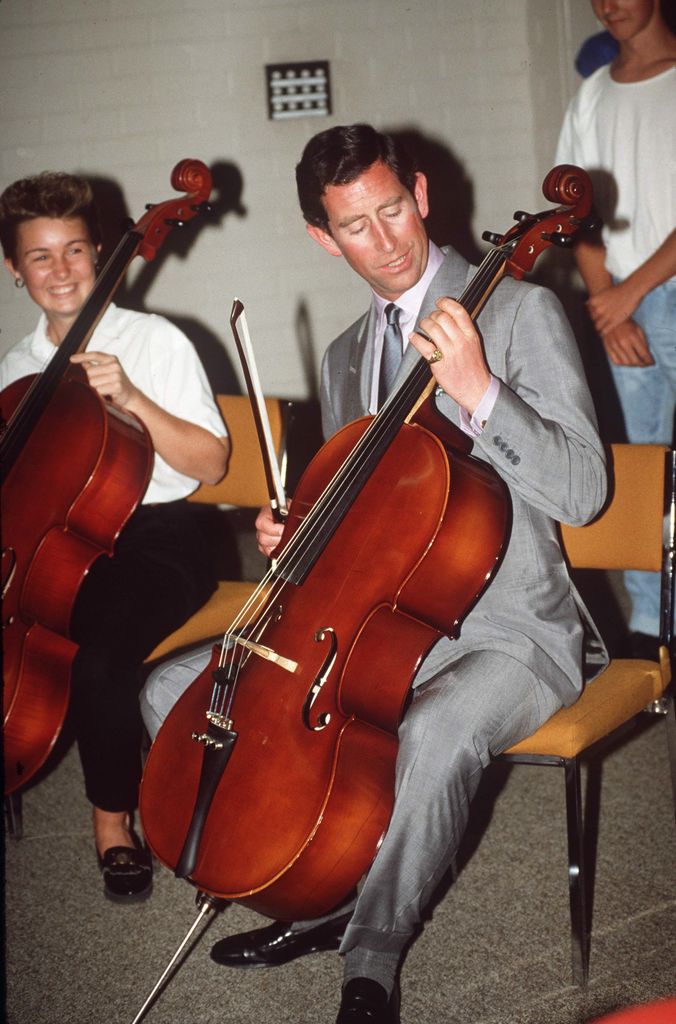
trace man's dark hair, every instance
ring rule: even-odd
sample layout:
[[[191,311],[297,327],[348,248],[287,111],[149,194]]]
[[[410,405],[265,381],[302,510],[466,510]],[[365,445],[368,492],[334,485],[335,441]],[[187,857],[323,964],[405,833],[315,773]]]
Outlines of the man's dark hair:
[[[20,223],[40,217],[59,219],[79,217],[85,221],[93,244],[98,245],[101,239],[100,227],[91,187],[86,180],[68,173],[47,171],[31,177],[19,180],[7,187],[0,197],[0,240],[5,257],[15,264],[16,254],[17,227]]]
[[[381,161],[393,172],[401,183],[409,192],[413,192],[417,168],[409,153],[398,141],[366,124],[356,124],[347,126],[337,126],[315,135],[307,144],[296,168],[296,179],[299,201],[304,218],[310,224],[328,231],[328,220],[322,200],[323,194],[328,186],[348,184],[355,180],[376,162]]]

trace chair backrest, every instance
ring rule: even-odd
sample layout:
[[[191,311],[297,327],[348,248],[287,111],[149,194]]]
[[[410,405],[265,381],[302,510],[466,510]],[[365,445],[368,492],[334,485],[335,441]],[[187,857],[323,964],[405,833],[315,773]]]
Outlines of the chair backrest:
[[[611,446],[612,455],[610,499],[600,516],[591,523],[582,527],[560,526],[564,549],[570,563],[575,568],[610,569],[639,569],[659,572],[662,568],[663,550],[663,523],[665,512],[665,459],[668,447],[660,445],[641,445],[620,444]]]
[[[231,452],[227,471],[222,481],[215,485],[202,484],[188,499],[200,503],[232,505],[242,507],[257,508],[267,503],[270,498],[254,419],[249,397],[240,395],[217,395],[217,401],[225,422],[231,442]],[[283,481],[286,459],[285,441],[286,414],[290,403],[281,399],[265,397],[265,402],[269,419],[272,439],[277,454]]]

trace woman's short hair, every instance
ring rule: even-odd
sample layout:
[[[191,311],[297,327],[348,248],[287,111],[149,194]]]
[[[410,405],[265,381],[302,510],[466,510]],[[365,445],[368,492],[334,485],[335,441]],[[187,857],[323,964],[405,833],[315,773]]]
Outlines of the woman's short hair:
[[[391,136],[378,131],[368,124],[354,124],[347,126],[337,126],[315,135],[308,143],[296,168],[296,179],[299,201],[304,218],[310,224],[328,231],[328,220],[322,199],[328,185],[341,185],[351,183],[375,163],[379,161],[388,166],[408,191],[413,192],[417,169],[411,156],[402,144]]]
[[[100,225],[91,187],[85,179],[67,173],[46,171],[34,176],[18,180],[6,188],[0,197],[0,240],[5,258],[15,264],[16,258],[17,226],[23,222],[40,217],[59,219],[81,217],[87,226],[92,242],[97,246],[101,240]]]

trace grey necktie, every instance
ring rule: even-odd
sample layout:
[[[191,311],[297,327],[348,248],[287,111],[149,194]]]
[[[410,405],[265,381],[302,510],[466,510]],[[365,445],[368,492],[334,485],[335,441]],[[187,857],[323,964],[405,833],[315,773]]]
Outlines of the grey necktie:
[[[392,302],[385,307],[386,327],[384,333],[380,368],[378,398],[378,407],[380,407],[389,395],[401,361],[403,353],[402,333],[398,323],[401,309]]]

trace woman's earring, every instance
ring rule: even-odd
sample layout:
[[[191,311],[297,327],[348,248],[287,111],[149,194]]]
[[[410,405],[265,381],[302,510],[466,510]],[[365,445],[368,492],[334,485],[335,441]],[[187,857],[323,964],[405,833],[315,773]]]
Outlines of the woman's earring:
[[[24,287],[25,283],[23,279],[19,277],[15,277],[15,287],[19,289],[21,289]]]

